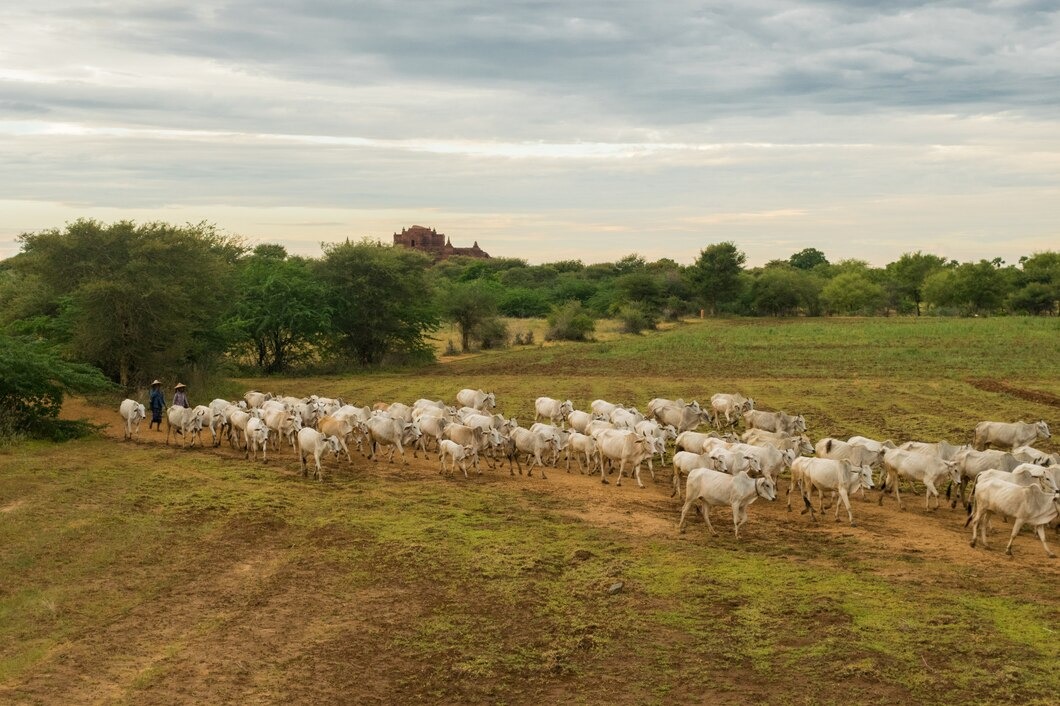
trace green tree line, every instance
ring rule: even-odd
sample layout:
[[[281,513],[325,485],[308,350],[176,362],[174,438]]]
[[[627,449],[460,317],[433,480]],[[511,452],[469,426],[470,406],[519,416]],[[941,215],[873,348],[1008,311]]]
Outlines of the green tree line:
[[[592,336],[594,318],[615,317],[631,333],[655,327],[659,321],[697,314],[753,316],[1057,314],[1060,297],[1060,252],[1036,252],[1011,265],[999,259],[962,263],[914,251],[881,268],[858,260],[829,261],[824,252],[811,247],[759,267],[747,268],[745,254],[732,242],[710,244],[687,266],[666,258],[652,262],[634,253],[615,262],[586,264],[576,259],[536,265],[514,258],[477,259],[455,258],[435,263],[421,253],[364,240],[323,245],[320,257],[296,257],[277,244],[249,245],[205,223],[188,225],[80,220],[64,227],[22,234],[19,254],[0,262],[0,333],[9,340],[39,343],[67,360],[94,365],[107,379],[129,389],[160,375],[188,375],[226,361],[276,374],[304,365],[343,367],[422,361],[433,357],[430,336],[446,320],[459,327],[461,349],[507,345],[509,335],[500,317],[548,317],[551,337],[581,340]]]

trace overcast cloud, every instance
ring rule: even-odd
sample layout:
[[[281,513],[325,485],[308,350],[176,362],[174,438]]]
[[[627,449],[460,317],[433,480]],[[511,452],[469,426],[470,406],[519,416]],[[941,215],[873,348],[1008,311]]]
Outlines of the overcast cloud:
[[[0,258],[17,252],[17,233],[56,226],[76,218],[208,221],[257,241],[282,242],[295,252],[317,254],[320,241],[388,235],[416,222],[439,228],[460,245],[476,240],[491,253],[540,261],[572,257],[598,262],[634,252],[688,262],[711,241],[734,240],[756,264],[813,245],[836,259],[856,257],[880,264],[919,248],[956,258],[1015,257],[1060,246],[1060,2],[844,2],[603,2],[365,2],[260,0],[220,3],[137,2],[40,2],[0,8]]]

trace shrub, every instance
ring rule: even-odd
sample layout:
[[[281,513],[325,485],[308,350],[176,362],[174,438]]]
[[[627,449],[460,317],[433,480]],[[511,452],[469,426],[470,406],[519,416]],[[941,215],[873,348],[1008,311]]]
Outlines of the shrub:
[[[549,327],[546,336],[546,340],[557,340],[586,341],[595,330],[595,321],[585,310],[580,301],[571,301],[561,306],[553,309],[548,318]]]
[[[655,313],[643,306],[635,304],[628,304],[621,306],[617,313],[617,317],[621,323],[620,330],[624,333],[638,334],[645,330],[654,330],[657,325],[657,317]]]
[[[493,317],[479,324],[476,333],[481,343],[482,349],[495,349],[508,347],[509,333],[507,325],[499,318]]]
[[[0,434],[13,438],[25,435],[61,440],[83,435],[91,430],[90,425],[58,419],[64,395],[69,392],[87,392],[109,389],[111,384],[98,369],[84,363],[71,363],[61,358],[53,348],[36,341],[28,341],[0,335],[0,427]]]

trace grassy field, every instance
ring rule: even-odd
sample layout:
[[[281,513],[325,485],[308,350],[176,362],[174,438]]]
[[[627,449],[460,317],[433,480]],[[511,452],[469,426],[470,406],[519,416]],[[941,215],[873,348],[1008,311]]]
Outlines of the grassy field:
[[[491,470],[468,480],[438,476],[436,461],[375,465],[355,455],[353,465],[329,461],[324,484],[304,480],[289,449],[266,464],[248,462],[231,450],[165,448],[156,431],[124,444],[115,425],[103,437],[62,445],[27,443],[0,451],[0,701],[35,703],[397,702],[584,703],[1055,703],[1059,688],[1060,570],[1027,533],[1017,539],[1014,559],[999,552],[1006,526],[996,520],[991,550],[971,549],[960,511],[924,512],[923,496],[907,498],[909,509],[856,501],[855,528],[785,512],[784,501],[754,504],[741,542],[732,538],[730,515],[715,511],[716,538],[696,521],[683,536],[674,531],[680,506],[670,500],[668,468],[644,490],[550,469],[547,480]],[[253,387],[279,392],[337,394],[358,402],[445,397],[466,386],[496,390],[503,409],[529,424],[534,396],[569,396],[580,406],[597,397],[642,404],[655,395],[707,399],[711,392],[743,390],[765,407],[804,412],[814,438],[830,434],[965,441],[979,419],[1044,419],[1060,427],[1060,329],[1056,320],[828,320],[782,322],[733,320],[689,323],[672,331],[584,345],[564,344],[465,357],[412,372],[305,379],[237,380],[221,393]],[[117,413],[74,401],[66,413],[112,423]]]

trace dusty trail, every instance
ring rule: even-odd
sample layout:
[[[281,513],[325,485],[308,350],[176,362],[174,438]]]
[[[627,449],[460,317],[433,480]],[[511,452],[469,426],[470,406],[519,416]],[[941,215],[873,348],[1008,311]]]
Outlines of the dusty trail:
[[[781,478],[776,502],[757,501],[750,507],[750,520],[741,530],[749,544],[767,541],[783,546],[796,545],[810,536],[818,543],[833,538],[852,539],[863,545],[865,553],[885,557],[914,554],[926,561],[946,561],[1018,578],[1030,570],[1060,579],[1060,561],[1047,559],[1036,537],[1025,528],[1014,544],[1015,557],[1008,557],[1002,551],[1012,525],[995,520],[991,527],[990,550],[969,547],[970,531],[964,527],[966,515],[960,507],[952,511],[943,496],[940,510],[925,511],[923,488],[918,495],[902,492],[907,510],[901,511],[889,492],[880,507],[877,503],[879,493],[874,490],[851,501],[857,527],[849,527],[842,509],[839,522],[833,521],[834,507],[828,506],[815,522],[801,512],[802,502],[793,493],[791,513],[786,510],[787,478]],[[582,521],[641,538],[672,541],[696,541],[731,546],[737,542],[732,535],[731,511],[715,508],[711,519],[720,536],[712,538],[700,518],[691,519],[684,535],[675,532],[682,503],[669,495],[672,490],[670,468],[656,468],[656,479],[643,467],[641,476],[646,488],[638,488],[634,479],[627,477],[619,487],[611,475],[608,486],[601,483],[598,475],[580,475],[575,461],[569,474],[563,467],[546,469],[547,479],[542,479],[536,470],[532,477],[510,476],[506,466],[492,470],[482,463],[482,476],[440,478],[436,460],[413,459],[408,451],[409,466],[369,461],[354,450],[352,467],[345,461],[327,460],[325,471],[330,477],[364,473],[407,478],[408,474],[436,482],[503,484],[517,483],[524,489],[552,495],[577,507],[563,512]],[[64,416],[87,419],[106,426],[105,434],[123,444],[121,427],[111,412],[71,399],[64,409]],[[268,467],[279,473],[299,474],[297,457],[289,447],[278,453],[270,452]],[[230,448],[226,440],[221,447],[185,450],[174,446],[174,453],[205,453],[241,461],[244,455]],[[162,445],[166,434],[142,429],[137,443]],[[1046,537],[1057,552],[1058,535],[1050,532]]]

